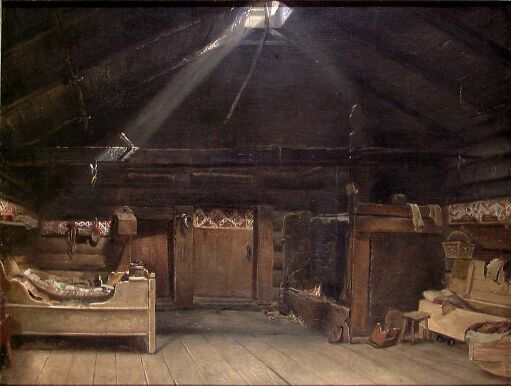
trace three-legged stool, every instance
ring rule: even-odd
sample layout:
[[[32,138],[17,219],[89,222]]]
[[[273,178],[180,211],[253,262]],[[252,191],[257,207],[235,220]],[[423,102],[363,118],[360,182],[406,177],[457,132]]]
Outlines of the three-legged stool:
[[[430,318],[430,314],[425,312],[415,311],[411,312],[406,312],[401,314],[403,322],[400,337],[400,341],[404,341],[405,334],[408,327],[410,327],[410,335],[411,333],[410,343],[413,344],[415,343],[415,331],[417,326],[420,322],[424,321],[423,337],[426,341],[430,341],[430,335],[428,323],[428,319]]]

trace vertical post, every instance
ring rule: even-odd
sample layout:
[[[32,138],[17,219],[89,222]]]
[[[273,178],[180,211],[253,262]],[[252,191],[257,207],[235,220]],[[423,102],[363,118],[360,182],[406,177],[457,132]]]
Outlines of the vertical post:
[[[174,223],[174,276],[173,280],[174,288],[174,298],[177,308],[190,308],[193,304],[193,288],[194,284],[193,269],[193,207],[189,206],[179,206],[175,208]]]
[[[268,206],[258,206],[257,211],[255,227],[256,267],[256,299],[259,304],[271,304],[272,300],[273,274],[273,225],[272,208]]]
[[[369,286],[370,264],[370,237],[367,233],[352,232],[350,238],[350,253],[351,275],[351,326],[352,336],[363,336],[367,334],[367,321],[369,301]]]
[[[155,274],[151,272],[148,282],[148,313],[149,311],[148,320],[148,353],[153,354],[155,351],[155,296],[156,298],[155,289]]]

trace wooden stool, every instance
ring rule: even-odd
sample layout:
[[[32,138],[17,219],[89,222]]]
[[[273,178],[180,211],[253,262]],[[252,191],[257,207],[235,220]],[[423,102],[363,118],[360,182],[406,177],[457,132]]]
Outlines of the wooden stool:
[[[428,320],[430,317],[429,313],[417,311],[407,312],[400,314],[403,320],[402,324],[402,328],[400,336],[400,341],[404,341],[404,337],[407,329],[410,324],[411,336],[410,343],[413,344],[415,343],[415,331],[416,327],[420,322],[424,321],[425,326],[423,333],[423,337],[426,341],[430,341],[430,335],[429,331]]]
[[[8,364],[12,365],[13,361],[13,357],[11,345],[10,341],[13,330],[13,318],[9,315],[5,315],[7,316],[0,321],[0,351],[5,351],[5,357]]]

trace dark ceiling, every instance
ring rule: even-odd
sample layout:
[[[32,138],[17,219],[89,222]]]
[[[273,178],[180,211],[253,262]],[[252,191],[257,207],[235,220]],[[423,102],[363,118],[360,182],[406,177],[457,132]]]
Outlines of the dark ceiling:
[[[182,148],[249,148],[267,146],[343,146],[348,144],[350,131],[355,145],[443,150],[454,149],[479,141],[483,136],[507,135],[511,102],[510,71],[511,9],[509,5],[458,7],[294,7],[282,28],[243,28],[247,8],[228,7],[64,8],[17,8],[6,3],[3,8],[1,93],[2,99],[1,139],[5,154],[36,147],[100,145],[120,145],[119,134],[124,131],[136,146]]]

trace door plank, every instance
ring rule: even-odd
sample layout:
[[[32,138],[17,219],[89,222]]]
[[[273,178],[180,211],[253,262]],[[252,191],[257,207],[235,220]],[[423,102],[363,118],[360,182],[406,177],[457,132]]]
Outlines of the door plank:
[[[222,229],[194,228],[194,295],[209,298],[251,298],[253,289],[253,272],[254,268],[253,259],[253,231],[249,229],[234,229],[228,228]]]
[[[220,354],[225,361],[245,379],[249,384],[258,385],[282,385],[287,383],[274,372],[243,347],[230,336],[225,334],[210,334],[205,337]]]
[[[65,383],[71,385],[86,384],[88,385],[93,383],[94,377],[94,373],[96,357],[96,353],[92,351],[78,351],[73,353],[72,364],[69,370]]]
[[[247,380],[244,378],[229,365],[226,361],[221,358],[219,354],[207,340],[201,335],[186,335],[181,338],[183,343],[201,371],[208,384],[248,384]]]
[[[256,246],[257,256],[257,274],[256,297],[259,304],[269,304],[272,302],[273,276],[273,223],[272,208],[267,206],[259,206],[257,209],[257,217],[255,223]]]
[[[201,373],[197,365],[183,344],[180,338],[183,335],[174,334],[170,340],[162,347],[160,351],[165,362],[174,380],[177,385],[196,384],[205,384],[207,383]]]
[[[116,375],[118,385],[132,384],[143,385],[147,384],[140,354],[136,353],[124,352],[117,352],[116,355]]]
[[[112,352],[96,352],[96,359],[94,368],[94,372],[93,383],[99,385],[106,385],[104,384],[114,385],[117,383],[116,376],[116,354]]]
[[[37,380],[36,384],[64,384],[72,362],[73,352],[69,351],[62,351],[52,350]]]
[[[2,384],[35,384],[42,371],[43,368],[50,354],[50,350],[17,350],[15,353],[15,358],[13,367],[2,370]]]

